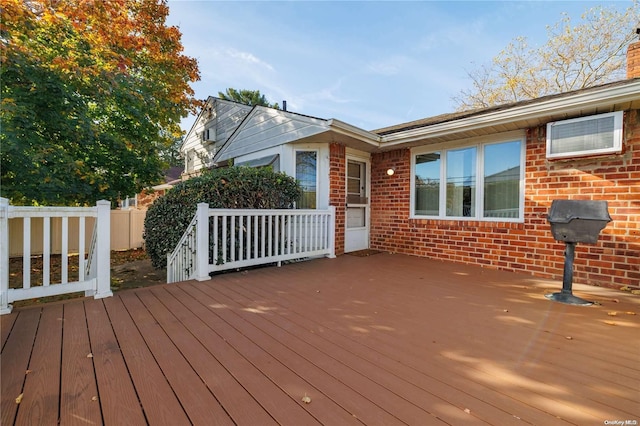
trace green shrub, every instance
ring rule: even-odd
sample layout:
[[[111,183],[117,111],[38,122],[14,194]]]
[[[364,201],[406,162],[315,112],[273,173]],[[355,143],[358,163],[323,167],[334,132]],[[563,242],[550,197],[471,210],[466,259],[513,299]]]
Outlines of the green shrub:
[[[205,202],[212,208],[246,208],[255,209],[292,208],[294,202],[300,197],[301,191],[295,179],[282,173],[277,173],[268,168],[229,167],[210,170],[201,176],[192,178],[178,184],[157,200],[148,209],[144,224],[144,235],[146,250],[155,268],[166,268],[166,257],[175,247],[195,214],[198,203]]]

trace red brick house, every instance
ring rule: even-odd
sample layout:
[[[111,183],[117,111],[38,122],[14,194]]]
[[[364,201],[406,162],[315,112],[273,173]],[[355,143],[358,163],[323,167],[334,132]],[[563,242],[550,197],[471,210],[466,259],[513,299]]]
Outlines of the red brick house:
[[[299,178],[306,194],[299,207],[318,208],[337,206],[335,245],[337,254],[365,249],[373,249],[528,273],[541,277],[562,279],[564,244],[554,240],[546,217],[553,199],[607,200],[613,221],[603,230],[596,245],[577,244],[574,282],[596,285],[640,287],[640,69],[639,65],[640,43],[630,47],[628,55],[629,79],[596,87],[486,109],[438,116],[368,132],[335,119],[328,120],[258,106],[248,109],[212,97],[184,141],[193,159],[205,145],[209,166],[227,164],[258,166],[268,165]]]

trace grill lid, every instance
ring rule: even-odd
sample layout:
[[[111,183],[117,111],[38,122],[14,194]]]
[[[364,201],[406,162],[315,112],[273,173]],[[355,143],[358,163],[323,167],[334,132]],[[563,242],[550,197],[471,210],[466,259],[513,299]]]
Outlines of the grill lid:
[[[610,222],[612,220],[608,212],[608,206],[606,201],[578,200],[553,200],[547,219],[551,223],[568,223],[574,219],[593,220]]]

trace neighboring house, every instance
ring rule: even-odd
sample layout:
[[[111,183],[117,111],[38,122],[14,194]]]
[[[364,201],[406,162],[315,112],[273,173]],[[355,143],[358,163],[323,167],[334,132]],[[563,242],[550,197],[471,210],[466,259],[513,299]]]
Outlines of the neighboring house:
[[[256,166],[269,165],[300,180],[305,194],[297,206],[304,209],[336,206],[336,255],[368,248],[527,273],[546,278],[562,278],[564,244],[554,241],[546,218],[553,199],[607,200],[613,221],[602,232],[597,245],[577,244],[574,282],[608,286],[640,286],[640,77],[640,43],[629,47],[629,72],[627,80],[547,97],[463,113],[447,114],[368,132],[335,119],[323,119],[260,106],[250,107],[211,98],[190,132],[183,148],[209,155],[206,166],[230,164]],[[202,143],[200,134],[215,118],[232,117],[223,128],[225,137]],[[195,172],[205,165],[195,160],[189,172]]]
[[[165,172],[164,183],[156,185],[148,189],[143,190],[138,194],[119,201],[119,208],[124,209],[146,209],[159,197],[163,195],[177,183],[181,181],[181,177],[183,173],[183,167],[175,166],[170,168]]]

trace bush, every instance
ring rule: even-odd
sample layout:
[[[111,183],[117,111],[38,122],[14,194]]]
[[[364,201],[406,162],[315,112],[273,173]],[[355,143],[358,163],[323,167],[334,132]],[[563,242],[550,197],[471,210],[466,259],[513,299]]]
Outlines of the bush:
[[[205,202],[212,208],[244,208],[255,209],[292,208],[294,202],[300,197],[301,191],[295,179],[282,173],[277,173],[268,168],[231,167],[211,170],[202,175],[180,183],[154,202],[148,209],[144,224],[144,235],[146,250],[155,268],[166,268],[166,257],[175,247],[195,214],[198,203]]]

